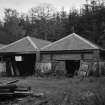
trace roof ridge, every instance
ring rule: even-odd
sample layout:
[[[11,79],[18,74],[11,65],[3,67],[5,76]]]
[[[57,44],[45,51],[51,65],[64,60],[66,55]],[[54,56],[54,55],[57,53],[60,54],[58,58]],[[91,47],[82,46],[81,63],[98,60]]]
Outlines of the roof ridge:
[[[88,44],[92,47],[96,49],[99,48],[99,47],[90,41],[86,39],[85,38],[78,35],[74,33],[74,35],[83,41]]]
[[[35,37],[31,36],[27,36],[27,37],[31,37],[30,38],[39,40],[49,42],[51,43],[51,41],[46,40]]]
[[[42,48],[40,49],[42,50],[51,46],[67,38],[71,38],[72,36],[76,36],[77,37],[81,40],[89,45],[95,49],[99,49],[101,47],[99,47],[87,39],[83,38],[85,37],[80,36],[75,33],[73,33],[65,37],[63,37],[63,38],[56,41],[50,44],[45,46]]]
[[[69,37],[73,36],[74,33],[71,34],[66,36],[54,42],[52,42],[52,43],[47,45],[42,48],[41,49],[41,50],[46,48],[54,44],[56,44],[56,43],[61,41]]]
[[[35,49],[35,50],[38,49],[37,45],[32,41],[31,37],[27,36],[27,38],[31,44]]]

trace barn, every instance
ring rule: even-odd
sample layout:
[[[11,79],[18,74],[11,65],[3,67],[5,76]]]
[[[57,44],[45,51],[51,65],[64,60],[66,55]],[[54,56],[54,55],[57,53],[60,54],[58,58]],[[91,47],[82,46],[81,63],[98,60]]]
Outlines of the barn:
[[[80,66],[80,63],[82,60],[91,61],[102,59],[104,59],[105,58],[104,55],[104,49],[103,49],[95,44],[84,38],[80,36],[75,33],[73,33],[63,38],[48,45],[42,48],[41,47],[40,57],[41,55],[40,60],[42,62],[47,62],[56,63],[56,65],[55,69],[58,70],[65,70],[66,74],[71,75],[69,76],[73,76],[76,70],[78,70]]]
[[[4,44],[0,44],[0,48],[6,45]]]
[[[21,39],[14,42],[1,48],[0,49],[0,74],[8,76],[20,76],[29,75],[33,74],[35,70],[34,71],[35,62],[37,62],[40,56],[40,51],[39,53],[40,48],[44,47],[46,45],[51,43],[48,41],[43,40],[27,36]]]

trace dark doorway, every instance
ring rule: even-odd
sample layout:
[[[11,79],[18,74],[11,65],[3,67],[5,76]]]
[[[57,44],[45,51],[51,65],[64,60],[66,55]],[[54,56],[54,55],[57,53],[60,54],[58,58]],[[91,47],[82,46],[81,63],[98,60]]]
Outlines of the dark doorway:
[[[35,63],[36,59],[36,55],[34,54],[25,54],[23,55],[16,55],[19,56],[23,57],[22,58],[22,60],[20,61],[16,61],[16,58],[14,63],[15,64],[13,64],[15,69],[15,71],[14,69],[15,75],[23,76],[32,75],[34,72]],[[15,57],[16,57],[16,56],[15,56]]]
[[[72,77],[74,76],[76,70],[77,71],[79,69],[80,65],[80,61],[78,60],[66,60],[65,64],[66,63],[67,76]]]

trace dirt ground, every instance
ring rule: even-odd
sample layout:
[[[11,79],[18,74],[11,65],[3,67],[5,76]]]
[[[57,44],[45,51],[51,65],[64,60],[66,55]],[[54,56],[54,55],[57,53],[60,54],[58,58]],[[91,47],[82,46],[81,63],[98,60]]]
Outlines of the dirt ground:
[[[85,78],[84,80],[80,80],[82,79],[76,77],[72,78],[62,78],[58,79],[54,78],[41,78],[39,77],[37,78],[33,76],[31,77],[21,77],[15,78],[17,77],[11,78],[1,78],[0,81],[11,80],[17,79],[21,80],[16,84],[19,85],[27,87],[30,86],[33,92],[33,94],[40,94],[40,97],[30,96],[22,98],[17,99],[10,101],[1,102],[0,105],[105,105],[105,77],[93,77]]]

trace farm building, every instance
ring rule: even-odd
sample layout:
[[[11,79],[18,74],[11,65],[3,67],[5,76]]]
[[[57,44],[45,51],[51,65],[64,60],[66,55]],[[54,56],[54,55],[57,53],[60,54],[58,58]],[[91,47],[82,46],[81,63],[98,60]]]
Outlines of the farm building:
[[[41,47],[41,51],[40,54],[41,52],[40,58],[41,62],[51,62],[56,63],[56,65],[55,69],[58,70],[66,70],[66,73],[72,75],[70,76],[74,75],[76,69],[77,70],[78,70],[80,66],[80,61],[82,60],[91,61],[95,60],[104,59],[104,49],[103,49],[100,47],[94,44],[88,40],[74,33],[72,34],[71,34],[63,38],[48,45],[42,48]]]
[[[4,44],[0,44],[0,48],[6,45],[4,45]]]
[[[35,63],[39,58],[39,49],[43,47],[48,44],[50,44],[50,42],[48,41],[43,40],[27,36],[28,37],[25,37],[17,41],[5,46],[1,48],[0,49],[1,62],[0,63],[0,75],[1,73],[1,72],[5,74],[2,74],[2,75],[6,74],[4,75],[12,76],[10,75],[14,76],[29,75],[34,73],[34,69]]]

